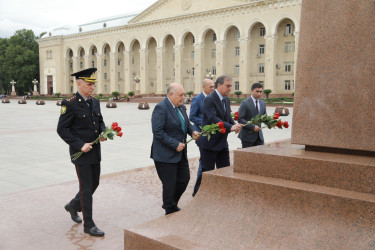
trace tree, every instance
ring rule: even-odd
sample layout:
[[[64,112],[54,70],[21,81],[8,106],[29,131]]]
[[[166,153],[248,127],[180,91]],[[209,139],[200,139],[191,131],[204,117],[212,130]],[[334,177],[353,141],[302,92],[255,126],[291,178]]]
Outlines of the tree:
[[[33,85],[31,81],[34,79],[39,79],[39,47],[36,41],[39,37],[35,36],[32,30],[21,29],[15,32],[13,36],[8,39],[0,39],[0,81],[2,81],[3,85],[2,87],[6,90],[10,89],[9,81],[14,80],[18,83],[15,86],[17,93],[22,95],[26,92],[33,92]]]
[[[263,93],[266,94],[266,98],[268,99],[269,98],[269,94],[273,92],[272,91],[271,89],[265,89],[264,88]]]
[[[113,93],[112,91],[112,96],[116,97],[115,98],[115,100],[118,100],[119,95],[120,97],[120,92],[116,91],[114,91]]]
[[[186,93],[189,97],[190,99],[191,97],[194,93],[193,91],[188,91],[190,92],[186,92]]]
[[[135,92],[131,91],[127,93],[129,94],[128,95],[131,97],[135,94],[133,93]]]
[[[237,95],[238,100],[239,98],[239,97],[242,93],[242,91],[235,91],[234,94]]]

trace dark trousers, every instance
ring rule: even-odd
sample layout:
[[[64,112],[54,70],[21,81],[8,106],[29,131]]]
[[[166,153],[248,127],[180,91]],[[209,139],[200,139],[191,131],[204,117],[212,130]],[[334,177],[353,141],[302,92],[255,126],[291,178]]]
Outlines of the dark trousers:
[[[253,147],[253,146],[264,145],[264,144],[263,140],[262,142],[259,136],[259,133],[258,136],[257,140],[253,142],[241,141],[242,145],[242,148]]]
[[[163,190],[162,194],[163,200],[163,207],[167,214],[177,211],[178,202],[180,198],[186,189],[187,186],[190,179],[190,174],[188,162],[183,156],[181,161],[177,163],[167,163],[154,161],[158,175],[162,183]]]
[[[210,171],[215,169],[215,163],[217,169],[225,167],[230,166],[229,148],[224,148],[223,150],[219,151],[209,150],[201,148],[200,148],[202,167],[202,172]],[[193,197],[196,194],[200,186],[202,178],[202,174],[198,176],[194,188]]]
[[[92,196],[97,188],[99,184],[100,174],[101,169],[100,168],[100,164],[88,164],[86,165],[76,165],[76,170],[79,182],[80,187],[79,191],[75,197],[70,201],[71,206],[78,211],[82,211],[83,215],[84,222],[84,226],[92,228],[95,224],[92,218],[92,205],[93,201]]]

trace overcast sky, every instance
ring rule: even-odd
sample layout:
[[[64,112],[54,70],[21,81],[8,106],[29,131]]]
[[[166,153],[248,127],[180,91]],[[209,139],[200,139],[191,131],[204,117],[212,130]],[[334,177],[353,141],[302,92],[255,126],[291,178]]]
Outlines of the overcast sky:
[[[77,25],[87,23],[99,19],[133,12],[143,10],[147,8],[158,0],[109,0],[105,1],[99,0],[38,0],[0,0],[0,38],[8,38],[14,34],[16,30],[25,29],[32,29],[37,37],[44,31],[49,31],[55,28],[65,25]]]

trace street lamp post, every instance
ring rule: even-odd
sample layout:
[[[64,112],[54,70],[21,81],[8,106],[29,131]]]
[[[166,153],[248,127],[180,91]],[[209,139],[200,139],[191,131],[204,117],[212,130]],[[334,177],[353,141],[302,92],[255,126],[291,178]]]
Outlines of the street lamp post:
[[[37,86],[38,82],[35,78],[32,82],[34,85],[33,97],[34,96],[39,96],[39,94],[37,90]]]
[[[135,90],[135,94],[138,95],[140,94],[140,89],[139,91],[138,85],[141,79],[140,78],[137,74],[134,78],[134,80],[136,83],[136,85],[134,89]]]

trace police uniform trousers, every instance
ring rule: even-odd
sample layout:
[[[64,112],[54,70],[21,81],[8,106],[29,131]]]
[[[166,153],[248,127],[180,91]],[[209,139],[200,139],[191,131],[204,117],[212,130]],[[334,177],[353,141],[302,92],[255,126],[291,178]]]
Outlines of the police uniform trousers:
[[[99,184],[100,174],[101,171],[100,164],[81,164],[79,165],[75,165],[76,170],[79,182],[79,191],[75,197],[69,202],[71,206],[78,211],[82,211],[85,226],[90,228],[95,226],[92,217],[92,205],[93,201],[92,196]]]

